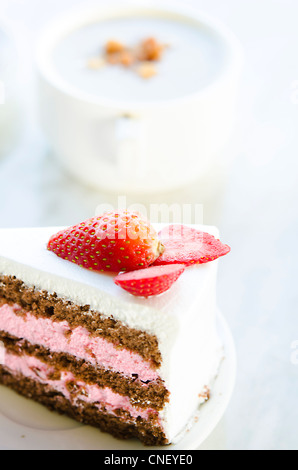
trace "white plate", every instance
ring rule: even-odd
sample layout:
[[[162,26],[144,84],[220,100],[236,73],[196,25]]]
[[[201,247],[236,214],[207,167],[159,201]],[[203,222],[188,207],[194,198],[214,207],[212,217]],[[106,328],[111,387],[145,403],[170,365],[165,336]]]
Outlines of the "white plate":
[[[45,407],[18,395],[4,386],[0,386],[0,449],[37,450],[54,450],[58,449],[69,450],[163,450],[196,450],[214,429],[223,415],[230,400],[234,386],[236,370],[236,357],[233,339],[228,326],[220,311],[218,315],[220,335],[224,344],[225,356],[214,384],[210,400],[200,407],[198,418],[193,426],[178,443],[165,447],[144,447],[138,440],[119,440],[90,426],[83,425],[73,420],[49,411]]]

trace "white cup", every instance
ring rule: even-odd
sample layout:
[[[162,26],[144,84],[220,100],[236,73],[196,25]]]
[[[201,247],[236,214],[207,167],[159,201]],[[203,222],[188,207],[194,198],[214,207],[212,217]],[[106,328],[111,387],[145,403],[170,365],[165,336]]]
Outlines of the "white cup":
[[[90,10],[79,11],[60,19],[49,26],[38,41],[37,63],[41,117],[42,126],[54,152],[72,175],[91,186],[114,192],[152,192],[172,190],[204,177],[208,172],[222,157],[221,153],[230,137],[234,122],[238,85],[242,60],[241,48],[233,34],[218,22],[198,12],[178,6],[164,7],[151,3],[149,7],[134,4],[123,6],[105,6]],[[220,65],[208,83],[194,92],[167,99],[155,99],[150,101],[116,100],[94,95],[76,87],[58,73],[52,61],[53,50],[66,35],[82,26],[121,17],[128,18],[147,15],[171,19],[185,23],[189,22],[214,39],[220,50]]]

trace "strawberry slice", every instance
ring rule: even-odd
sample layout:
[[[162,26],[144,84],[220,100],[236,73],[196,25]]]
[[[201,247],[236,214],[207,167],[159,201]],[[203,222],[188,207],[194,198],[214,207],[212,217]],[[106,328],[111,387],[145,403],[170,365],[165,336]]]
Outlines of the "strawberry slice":
[[[167,291],[177,280],[185,270],[185,265],[173,264],[174,265],[157,266],[149,267],[149,268],[118,275],[114,280],[115,283],[130,293],[135,296],[147,297],[159,295]]]
[[[180,225],[169,225],[162,230],[159,234],[160,239],[165,249],[163,253],[154,263],[154,265],[179,264],[183,264],[187,266],[206,263],[214,260],[229,253],[230,251],[230,247],[224,244],[209,233],[203,232],[191,227]]]
[[[159,241],[157,233],[150,223],[139,214],[135,212],[124,211],[122,212],[108,212],[99,217],[95,217],[60,232],[52,236],[48,243],[48,250],[54,252],[57,256],[91,270],[116,272],[129,271],[145,268],[152,264],[163,251],[163,247]]]

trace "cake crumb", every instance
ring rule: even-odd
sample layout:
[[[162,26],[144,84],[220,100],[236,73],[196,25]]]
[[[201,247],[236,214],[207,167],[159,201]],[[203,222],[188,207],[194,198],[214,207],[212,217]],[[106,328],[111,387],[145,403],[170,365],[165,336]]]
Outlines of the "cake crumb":
[[[208,401],[210,399],[211,393],[210,388],[207,386],[205,386],[203,390],[198,396],[198,397],[204,399],[202,400]]]

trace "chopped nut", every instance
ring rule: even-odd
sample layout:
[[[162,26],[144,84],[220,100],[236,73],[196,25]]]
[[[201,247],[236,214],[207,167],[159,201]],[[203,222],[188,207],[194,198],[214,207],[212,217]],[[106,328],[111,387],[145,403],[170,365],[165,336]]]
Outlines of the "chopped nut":
[[[109,40],[106,44],[106,53],[109,54],[113,54],[121,52],[125,49],[124,45],[120,42],[115,40]]]
[[[156,75],[157,74],[156,67],[150,62],[144,62],[138,67],[137,71],[140,76],[145,79],[148,79]]]
[[[119,53],[111,53],[113,54],[108,54],[106,57],[107,62],[112,65],[120,64],[121,62],[121,54]]]
[[[87,63],[87,67],[90,69],[94,70],[98,70],[104,66],[105,64],[105,60],[101,57],[95,57],[90,59],[89,59]]]
[[[120,60],[121,64],[127,67],[131,66],[134,63],[135,59],[135,58],[132,52],[127,50],[125,51],[123,51],[120,55]]]
[[[106,43],[103,57],[99,58],[100,57],[91,58],[88,62],[88,67],[95,70],[101,68],[104,64],[117,65],[121,65],[127,68],[131,68],[137,72],[139,76],[145,79],[149,79],[157,74],[156,68],[153,64],[161,59],[163,52],[167,46],[158,42],[154,37],[149,37],[133,47],[128,47],[122,43],[116,40],[110,40]],[[138,67],[133,67],[138,62]]]
[[[143,61],[157,61],[161,59],[162,53],[164,49],[164,46],[158,42],[155,38],[148,38],[142,42],[139,51],[139,59]]]

